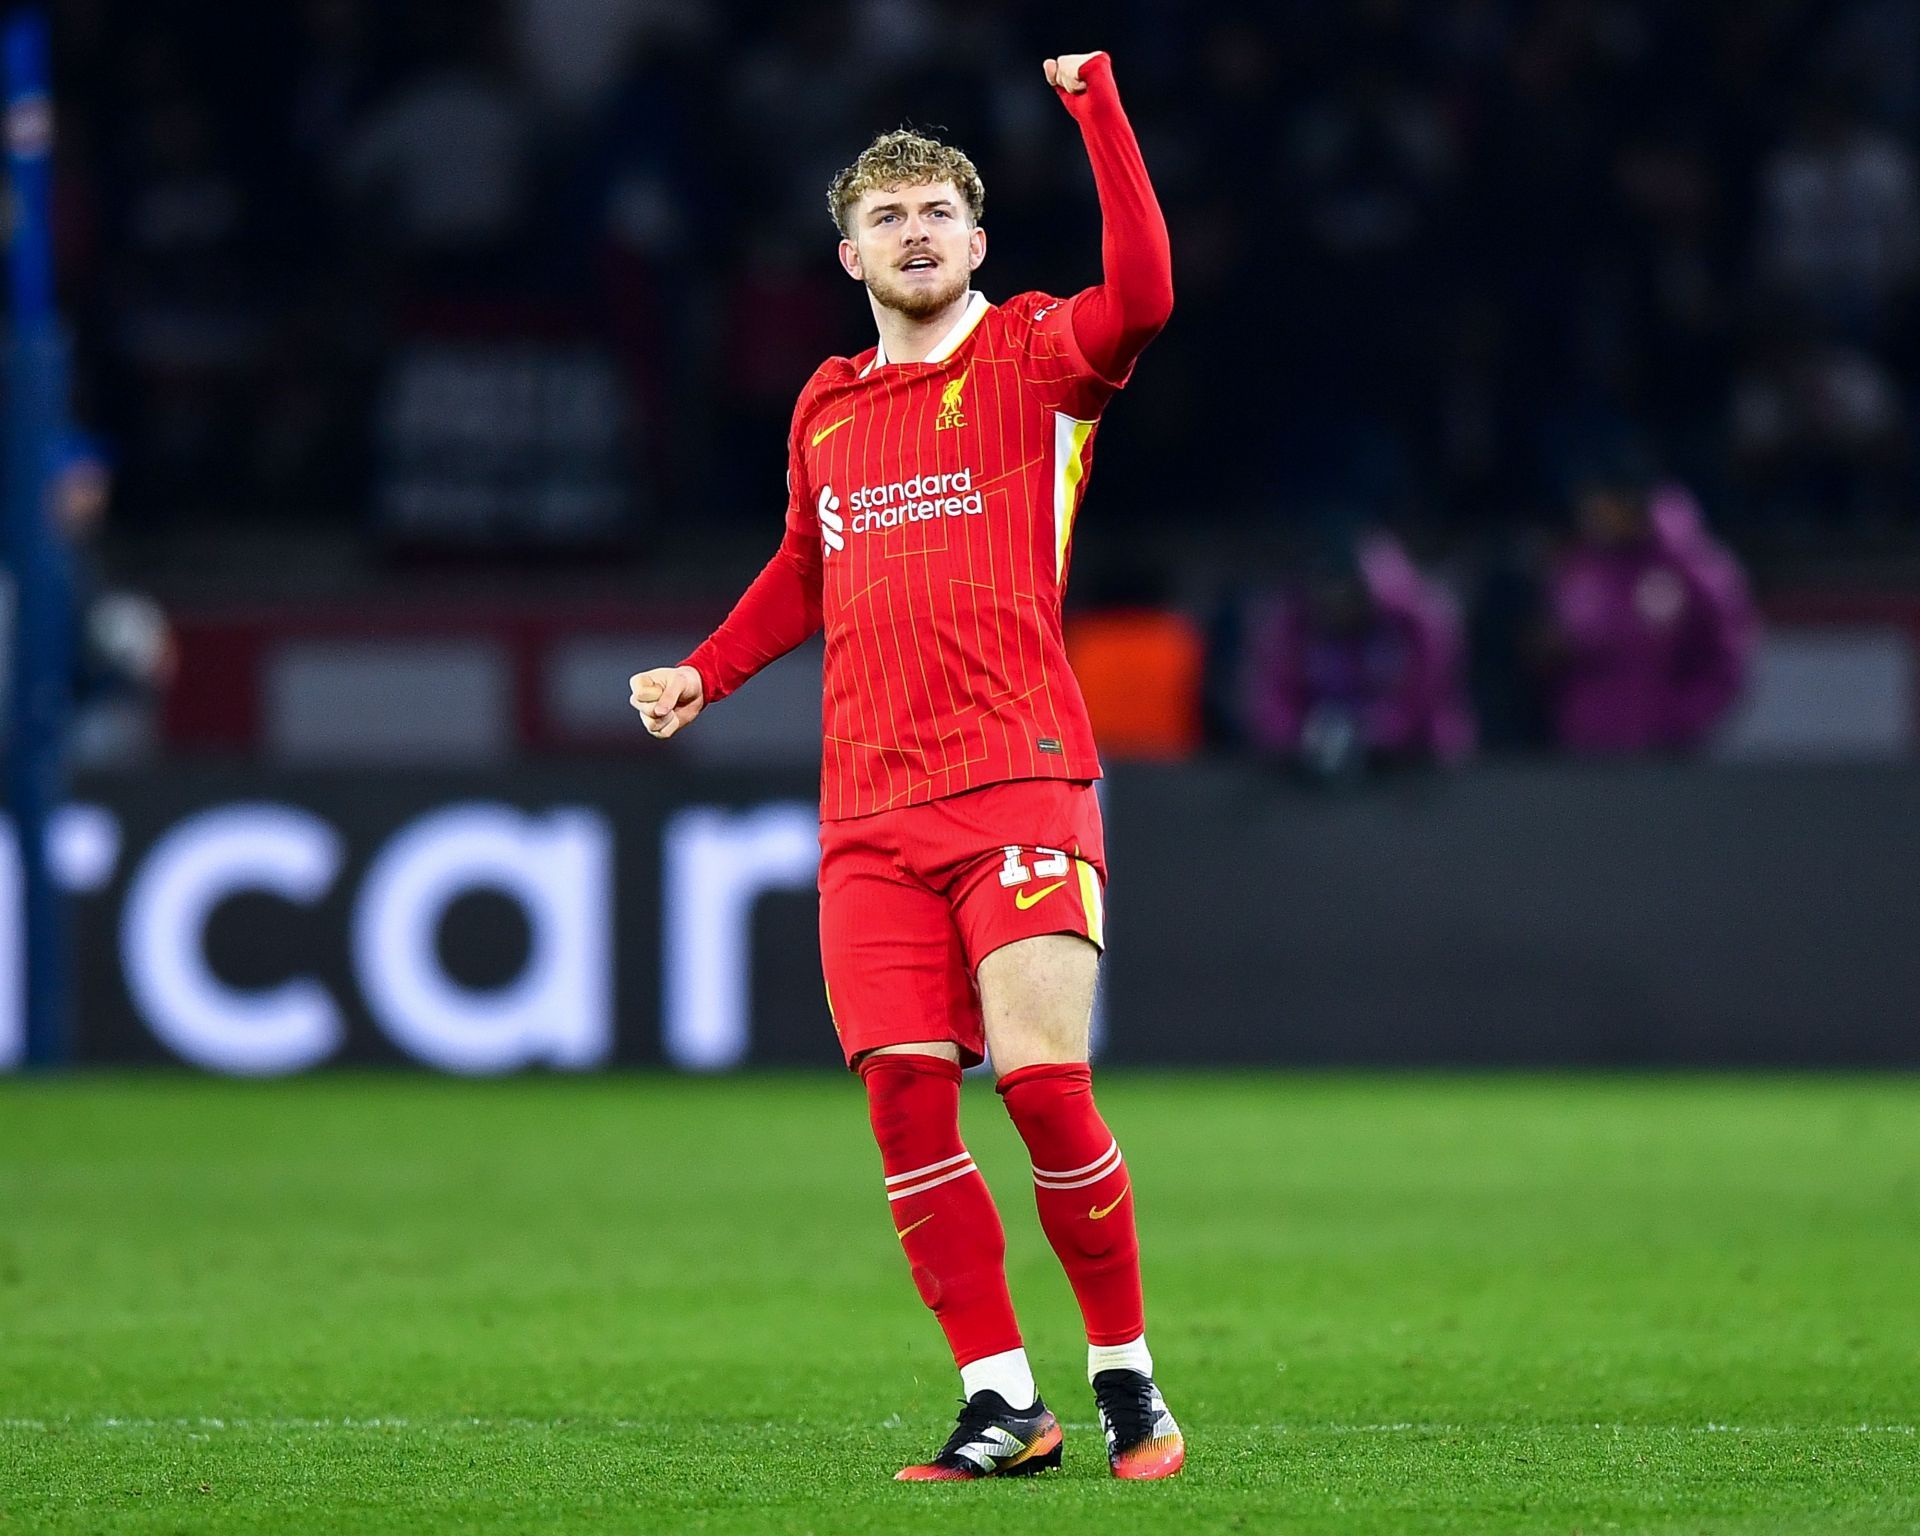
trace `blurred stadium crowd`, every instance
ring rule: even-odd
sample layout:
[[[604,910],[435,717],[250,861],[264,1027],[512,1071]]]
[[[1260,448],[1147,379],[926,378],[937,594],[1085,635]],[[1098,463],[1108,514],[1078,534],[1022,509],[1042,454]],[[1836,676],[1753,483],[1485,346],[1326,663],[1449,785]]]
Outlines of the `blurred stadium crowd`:
[[[932,0],[759,7],[672,0],[304,0],[254,7],[183,0],[58,0],[61,271],[76,344],[78,416],[115,447],[118,527],[135,538],[205,528],[335,530],[342,541],[628,549],[633,533],[665,528],[677,550],[775,529],[786,413],[818,360],[866,343],[861,297],[833,265],[824,186],[876,129],[936,125],[972,153],[987,179],[990,296],[1097,279],[1096,209],[1075,130],[1041,83],[1040,59],[1067,46],[1109,48],[1174,234],[1179,307],[1104,438],[1083,599],[1148,623],[1096,633],[1088,673],[1136,659],[1229,656],[1207,701],[1162,750],[1209,738],[1345,763],[1349,743],[1446,759],[1473,741],[1661,751],[1695,745],[1737,692],[1756,624],[1740,571],[1707,524],[1747,551],[1912,546],[1920,367],[1920,9],[1907,0],[1284,0],[1196,9],[1164,0],[1085,8]],[[1203,548],[1283,526],[1291,563],[1246,586],[1216,585],[1176,633],[1154,628],[1183,588],[1162,559],[1171,522]],[[1569,667],[1612,646],[1588,697],[1569,698]],[[1412,565],[1408,552],[1473,572],[1449,594]]]
[[[612,343],[637,421],[637,472],[673,494],[711,484],[716,464],[778,464],[780,422],[819,357],[860,344],[866,327],[831,259],[823,186],[879,126],[943,124],[985,169],[991,199],[989,288],[1064,287],[1095,276],[1089,182],[1070,127],[1039,85],[1038,61],[1084,30],[1114,51],[1176,238],[1182,312],[1141,377],[1153,443],[1103,495],[1106,516],[1151,517],[1169,496],[1249,517],[1315,498],[1418,505],[1447,520],[1505,519],[1555,493],[1554,467],[1596,417],[1640,417],[1722,520],[1910,518],[1920,200],[1911,138],[1920,124],[1920,13],[1904,1],[1378,0],[1190,8],[1148,0],[1081,15],[987,0],[731,7],[618,0],[303,1],[271,6],[60,0],[64,274],[85,347],[85,405],[124,449],[127,517],[360,515],[368,500],[370,401],[394,337],[435,324],[437,304],[483,305]],[[701,496],[708,516],[761,522],[766,482],[743,478],[739,496]]]

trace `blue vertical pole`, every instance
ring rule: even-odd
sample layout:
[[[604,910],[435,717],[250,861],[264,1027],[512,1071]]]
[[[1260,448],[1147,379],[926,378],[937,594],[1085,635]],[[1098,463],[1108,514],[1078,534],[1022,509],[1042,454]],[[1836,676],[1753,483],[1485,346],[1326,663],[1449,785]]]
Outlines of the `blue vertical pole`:
[[[9,265],[12,327],[8,352],[6,548],[16,590],[8,785],[23,875],[26,1053],[29,1065],[54,1065],[66,1057],[68,980],[64,906],[49,866],[47,827],[65,792],[67,719],[70,710],[71,580],[66,550],[52,521],[51,494],[57,442],[65,416],[65,359],[54,309],[51,204],[53,122],[47,21],[41,10],[29,8],[8,18],[4,36],[7,153],[11,202]]]

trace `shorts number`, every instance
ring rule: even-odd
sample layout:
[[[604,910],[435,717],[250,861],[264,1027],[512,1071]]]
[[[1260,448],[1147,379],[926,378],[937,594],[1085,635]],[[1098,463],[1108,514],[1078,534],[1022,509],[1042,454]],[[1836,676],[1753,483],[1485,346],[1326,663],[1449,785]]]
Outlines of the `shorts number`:
[[[1017,844],[1004,847],[1004,862],[999,874],[1000,883],[1005,887],[1018,886],[1037,876],[1042,879],[1065,877],[1070,866],[1070,856],[1061,850],[1035,846],[1032,852],[1038,856],[1030,868],[1022,862],[1021,856],[1024,850]]]

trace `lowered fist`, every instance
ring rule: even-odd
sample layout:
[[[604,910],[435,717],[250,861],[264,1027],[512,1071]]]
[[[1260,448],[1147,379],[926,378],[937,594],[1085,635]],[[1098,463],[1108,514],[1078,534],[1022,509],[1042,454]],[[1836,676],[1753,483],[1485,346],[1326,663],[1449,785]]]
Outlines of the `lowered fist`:
[[[690,666],[656,668],[630,677],[630,703],[641,715],[650,735],[661,740],[667,739],[697,716],[705,706],[704,686],[699,672]]]

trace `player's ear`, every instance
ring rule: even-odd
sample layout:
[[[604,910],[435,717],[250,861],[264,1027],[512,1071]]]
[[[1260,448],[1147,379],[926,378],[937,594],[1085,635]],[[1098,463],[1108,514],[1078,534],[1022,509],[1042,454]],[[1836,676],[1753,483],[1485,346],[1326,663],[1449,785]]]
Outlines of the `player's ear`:
[[[839,261],[846,273],[855,280],[864,280],[863,268],[857,245],[844,237],[839,243],[838,250]]]
[[[976,225],[969,235],[969,271],[977,270],[983,263],[986,255],[987,237],[984,228]]]

